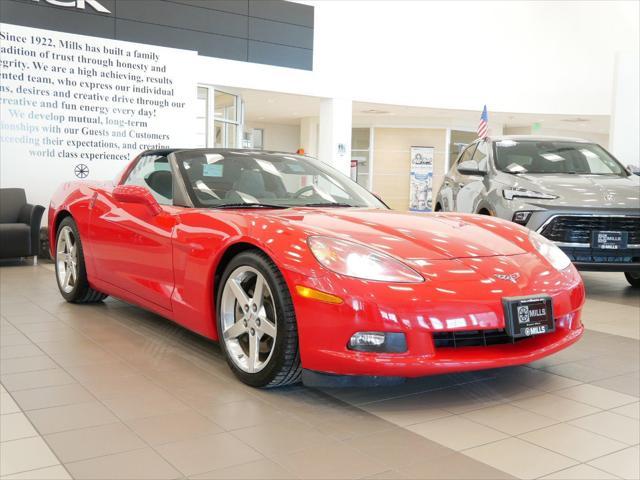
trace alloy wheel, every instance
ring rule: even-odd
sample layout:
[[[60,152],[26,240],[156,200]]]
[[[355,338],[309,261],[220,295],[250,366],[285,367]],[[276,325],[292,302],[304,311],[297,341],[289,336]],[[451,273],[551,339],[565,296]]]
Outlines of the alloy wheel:
[[[277,322],[274,298],[265,277],[255,268],[247,266],[240,266],[230,274],[224,286],[221,299],[220,310],[222,331],[221,335],[230,358],[238,368],[247,373],[256,373],[260,371],[267,365],[273,354],[277,332]]]
[[[68,226],[64,226],[60,231],[58,236],[57,245],[56,261],[58,282],[62,290],[66,293],[72,292],[76,285],[78,280],[78,266],[77,243],[73,230]]]

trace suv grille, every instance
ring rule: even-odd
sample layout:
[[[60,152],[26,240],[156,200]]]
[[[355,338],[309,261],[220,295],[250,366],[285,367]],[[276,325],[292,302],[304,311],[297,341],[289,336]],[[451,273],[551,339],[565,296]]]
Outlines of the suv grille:
[[[591,216],[559,216],[552,219],[550,223],[545,226],[541,233],[545,237],[556,242],[570,243],[591,244],[591,235],[593,231],[624,231],[628,232],[628,245],[635,245],[640,244],[640,217],[627,216],[623,217]]]
[[[514,343],[527,338],[515,338],[508,335],[504,329],[495,329],[491,330],[454,331],[446,332],[436,332],[432,333],[435,348],[440,348],[479,347],[500,344]]]

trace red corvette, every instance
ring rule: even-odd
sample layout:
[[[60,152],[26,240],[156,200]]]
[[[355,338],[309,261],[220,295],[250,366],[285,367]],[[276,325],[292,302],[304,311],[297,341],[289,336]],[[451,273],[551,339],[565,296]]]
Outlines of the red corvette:
[[[245,383],[259,387],[274,387],[304,380],[310,382],[386,383],[399,378],[522,364],[550,355],[578,341],[583,331],[580,316],[585,294],[581,278],[567,257],[554,244],[516,224],[486,216],[451,214],[411,214],[391,211],[372,194],[328,166],[306,157],[244,150],[206,149],[147,151],[135,159],[115,183],[74,182],[63,185],[53,197],[49,211],[50,241],[60,292],[67,301],[78,303],[98,302],[111,295],[146,308],[208,338],[218,340],[232,370]]]

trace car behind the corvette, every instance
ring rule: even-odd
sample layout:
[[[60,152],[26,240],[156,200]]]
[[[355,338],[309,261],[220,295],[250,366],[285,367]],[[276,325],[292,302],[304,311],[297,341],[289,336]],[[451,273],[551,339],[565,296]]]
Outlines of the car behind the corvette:
[[[149,309],[211,339],[218,340],[231,368],[242,381],[254,386],[279,386],[299,381],[304,371],[307,381],[374,377],[375,381],[521,364],[544,357],[572,344],[583,334],[580,313],[585,293],[580,277],[568,258],[552,242],[509,221],[472,215],[450,214],[423,215],[393,212],[363,188],[320,162],[296,155],[240,150],[208,149],[151,151],[141,154],[114,183],[75,182],[62,186],[51,200],[49,227],[59,289],[68,302],[98,302],[110,294]]]

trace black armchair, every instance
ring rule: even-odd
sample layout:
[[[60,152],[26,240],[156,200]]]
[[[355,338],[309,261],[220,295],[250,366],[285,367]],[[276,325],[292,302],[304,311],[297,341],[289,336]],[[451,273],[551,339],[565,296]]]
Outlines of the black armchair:
[[[27,203],[24,189],[16,188],[2,188],[0,192],[0,258],[37,257],[39,249],[39,234],[44,207],[39,205],[32,205]]]

